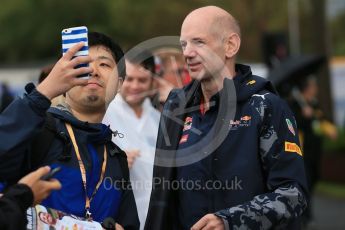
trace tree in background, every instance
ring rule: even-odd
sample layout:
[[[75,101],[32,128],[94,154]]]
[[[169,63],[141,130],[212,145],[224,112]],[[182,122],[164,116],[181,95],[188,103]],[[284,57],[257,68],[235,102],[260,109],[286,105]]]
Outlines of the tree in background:
[[[157,0],[136,1],[132,0],[101,1],[93,0],[84,1],[80,0],[63,1],[41,0],[29,1],[21,0],[4,0],[0,9],[0,28],[4,31],[0,39],[0,63],[14,63],[51,58],[60,53],[60,32],[63,28],[80,25],[87,25],[90,30],[98,30],[108,34],[125,47],[129,48],[147,39],[164,35],[179,35],[181,22],[188,12],[198,7],[215,4],[233,13],[239,20],[243,29],[243,42],[247,45],[242,47],[241,54],[242,59],[261,61],[260,39],[262,31],[286,26],[286,16],[285,1],[273,1],[268,0],[258,1],[245,0],[241,1],[233,1],[219,0],[215,2],[211,0],[180,0],[163,3]]]
[[[159,36],[170,35],[179,35],[181,22],[188,12],[195,8],[207,5],[217,5],[229,11],[239,20],[242,30],[242,40],[245,45],[241,47],[240,60],[262,62],[261,47],[261,37],[264,32],[288,31],[287,0],[278,1],[264,0],[259,1],[245,0],[239,1],[217,0],[178,0],[167,2],[156,0],[137,1],[133,0],[118,0],[114,1],[82,0],[61,1],[47,0],[3,0],[0,9],[0,27],[2,31],[0,38],[0,64],[26,62],[37,60],[44,60],[54,58],[61,53],[60,33],[63,28],[81,25],[87,25],[90,30],[98,30],[110,35],[123,46],[128,49],[144,40]],[[343,24],[344,16],[333,24],[333,41],[337,42],[334,47],[338,54],[345,54],[338,47],[344,46]],[[315,39],[307,36],[306,39],[301,39],[301,46],[303,50],[310,50],[310,42]],[[308,17],[308,7],[301,7],[301,22],[313,20]],[[302,32],[308,27],[301,27]],[[311,2],[305,0],[299,2]],[[321,4],[315,3],[309,5]]]

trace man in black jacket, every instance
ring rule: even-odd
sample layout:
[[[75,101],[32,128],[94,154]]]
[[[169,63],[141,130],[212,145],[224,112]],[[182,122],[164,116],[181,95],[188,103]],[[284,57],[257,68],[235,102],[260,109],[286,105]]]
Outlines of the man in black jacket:
[[[296,132],[297,128],[293,115],[285,103],[276,94],[270,82],[262,78],[252,75],[250,68],[244,65],[235,64],[235,58],[240,46],[240,28],[235,19],[227,12],[217,7],[209,6],[192,11],[185,19],[182,25],[180,41],[193,82],[183,89],[171,92],[164,106],[158,135],[153,176],[153,187],[145,229],[268,229],[277,228],[296,229],[300,228],[299,218],[306,206],[307,189],[302,156]]]
[[[36,87],[26,87],[27,93],[21,98],[16,99],[0,116],[0,135],[3,142],[0,146],[0,181],[9,184],[17,181],[24,173],[42,165],[48,165],[53,168],[60,167],[61,169],[56,177],[62,185],[62,189],[52,194],[42,201],[43,206],[59,210],[67,213],[101,222],[109,218],[113,218],[117,224],[117,229],[139,229],[139,222],[133,193],[130,187],[128,167],[125,153],[110,140],[114,132],[101,122],[109,103],[115,96],[125,74],[125,63],[121,61],[124,54],[121,48],[110,37],[97,32],[88,32],[89,56],[74,57],[79,50],[84,49],[84,44],[78,44],[71,47],[56,64],[46,79]],[[32,143],[43,128],[48,128],[44,125],[51,117],[55,127],[53,131],[54,135],[46,153],[37,159]],[[50,109],[51,99],[63,93],[67,96],[64,103]],[[90,73],[90,78],[82,79],[77,76]],[[89,63],[89,67],[76,68],[79,64]],[[24,115],[25,119],[21,119]]]
[[[53,179],[46,181],[39,179],[50,171],[50,167],[42,167],[22,178],[17,184],[12,186],[6,190],[2,197],[0,197],[0,228],[3,230],[17,230],[26,229],[27,218],[26,215],[26,210],[32,205],[37,204],[49,195],[52,190],[57,190],[61,188],[61,184],[57,180]]]

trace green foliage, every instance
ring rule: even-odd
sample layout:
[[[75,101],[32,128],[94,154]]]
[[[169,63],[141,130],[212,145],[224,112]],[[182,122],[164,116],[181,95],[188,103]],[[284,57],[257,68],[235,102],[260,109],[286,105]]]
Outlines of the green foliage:
[[[1,33],[0,44],[0,62],[6,62],[11,63],[26,60],[30,60],[53,57],[61,54],[61,29],[68,27],[82,25],[91,25],[90,29],[101,27],[108,22],[108,15],[106,6],[103,4],[96,4],[100,1],[94,0],[89,0],[87,5],[83,0],[66,1],[38,0],[23,1],[19,0],[11,0],[3,5],[0,11],[0,28],[6,32]]]
[[[242,39],[243,43],[241,54],[246,59],[260,59],[261,55],[260,38],[260,33],[270,27],[279,28],[285,19],[285,9],[286,1],[271,1],[267,0],[257,1],[246,0],[242,1],[212,0],[182,0],[168,1],[148,0],[144,1],[130,0],[72,0],[68,1],[50,0],[4,0],[0,9],[0,27],[3,32],[0,37],[0,63],[8,63],[27,62],[33,60],[56,58],[60,55],[60,32],[63,28],[80,25],[86,25],[91,30],[98,30],[111,36],[127,49],[143,41],[157,36],[172,35],[179,35],[181,23],[186,15],[192,10],[199,7],[209,5],[217,5],[231,12],[240,21],[244,35]],[[277,21],[261,17],[262,13],[268,17],[278,17]]]
[[[343,129],[338,129],[338,136],[336,140],[332,140],[328,138],[324,137],[323,144],[323,152],[327,153],[344,154],[345,154],[345,130]]]
[[[179,0],[169,1],[147,0],[143,1],[133,0],[71,0],[67,1],[55,0],[2,0],[0,11],[0,27],[2,32],[0,38],[0,63],[14,63],[57,58],[61,53],[60,31],[64,28],[73,26],[84,25],[88,26],[89,30],[96,30],[110,35],[126,49],[131,47],[143,41],[157,36],[172,35],[179,35],[181,23],[188,12],[196,8],[208,5],[217,5],[232,13],[238,20],[242,29],[242,44],[240,52],[240,58],[249,61],[260,61],[262,56],[261,43],[262,33],[269,31],[284,31],[288,33],[287,0],[278,1],[266,0],[257,1],[249,0],[234,1],[222,0]],[[337,52],[342,53],[345,48],[344,44],[343,27],[344,18],[334,25],[338,32],[334,34],[337,47]]]
[[[345,56],[345,29],[344,31],[345,25],[345,12],[341,13],[343,14],[338,15],[331,23],[331,28],[332,34],[331,32],[332,49],[333,55],[338,56]]]
[[[315,190],[316,190],[316,193],[325,195],[331,197],[343,199],[345,199],[345,185],[343,184],[331,183],[333,182],[331,182],[322,181],[318,183]]]

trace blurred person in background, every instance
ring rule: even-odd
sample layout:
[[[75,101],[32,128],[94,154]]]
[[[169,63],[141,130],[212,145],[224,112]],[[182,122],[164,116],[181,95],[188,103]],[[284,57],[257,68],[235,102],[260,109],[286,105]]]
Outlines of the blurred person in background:
[[[148,51],[146,60],[138,60],[132,57],[126,57],[126,77],[121,87],[120,92],[110,104],[104,117],[103,124],[110,125],[110,129],[117,130],[124,135],[121,139],[119,136],[113,137],[113,141],[122,149],[126,152],[128,163],[130,170],[130,177],[134,195],[137,206],[140,223],[140,229],[144,228],[149,202],[152,185],[152,176],[154,156],[160,115],[159,111],[154,108],[150,101],[150,96],[154,81],[153,77],[155,69],[154,58]]]
[[[13,101],[14,97],[13,97],[7,84],[8,83],[1,83],[0,86],[0,113]]]
[[[33,205],[38,204],[50,194],[53,190],[57,190],[61,189],[61,184],[56,179],[52,179],[48,181],[41,180],[40,178],[50,172],[50,168],[46,166],[47,167],[42,167],[20,179],[18,183],[9,187],[0,197],[0,225],[2,230],[26,230],[27,218],[26,211],[29,207]]]
[[[188,72],[184,59],[182,52],[178,49],[174,48],[162,48],[155,51],[154,53],[156,57],[156,71],[157,75],[155,79],[158,92],[157,97],[158,95],[158,102],[156,108],[161,111],[166,100],[170,92],[174,88],[181,88],[186,85],[190,83],[191,79]]]
[[[162,48],[157,50],[153,53],[159,58],[160,69],[159,67],[161,73],[160,75],[166,80],[172,84],[175,88],[181,88],[186,85],[190,83],[191,81],[183,55],[182,51],[178,49],[174,48]],[[158,71],[157,74],[159,73]]]
[[[335,126],[325,118],[324,114],[319,106],[317,98],[318,90],[317,80],[315,76],[311,75],[302,79],[298,82],[297,86],[293,88],[289,102],[291,108],[295,116],[298,128],[298,133],[304,157],[304,161],[308,185],[309,190],[312,195],[316,184],[320,178],[320,173],[322,150],[322,135],[332,139],[337,139],[337,131]],[[313,217],[312,212],[312,204],[310,198],[309,204],[304,216],[304,221],[307,223],[311,221]]]

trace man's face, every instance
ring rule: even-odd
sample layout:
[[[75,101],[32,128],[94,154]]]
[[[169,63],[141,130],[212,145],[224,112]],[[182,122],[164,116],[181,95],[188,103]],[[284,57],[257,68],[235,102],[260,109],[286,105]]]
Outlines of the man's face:
[[[170,58],[164,63],[164,67],[163,78],[173,85],[174,87],[181,88],[187,83],[188,85],[188,79],[190,79],[187,67],[184,61],[184,58],[181,53],[181,58],[177,58],[173,55],[169,56]]]
[[[49,213],[41,212],[40,211],[39,216],[40,220],[45,223],[51,225],[57,224],[56,223],[56,221]]]
[[[149,96],[152,84],[152,76],[151,72],[147,70],[143,67],[138,64],[134,64],[126,61],[126,70],[127,74],[125,79],[121,88],[121,94],[125,101],[131,106],[140,106],[143,102],[145,98]]]
[[[73,88],[67,92],[66,99],[74,102],[69,105],[75,105],[82,106],[87,109],[93,110],[98,109],[104,110],[115,96],[119,85],[119,80],[117,68],[117,65],[110,51],[106,47],[102,46],[93,46],[89,48],[89,56],[94,60],[89,64],[93,69],[92,77],[88,80],[88,84],[84,86],[77,86]]]
[[[184,22],[182,26],[181,31],[180,42],[183,50],[183,54],[185,58],[189,71],[191,78],[201,80],[210,78],[216,74],[220,73],[223,70],[226,57],[225,54],[225,50],[223,44],[223,39],[220,35],[222,31],[217,31],[216,28],[213,28],[211,22],[204,23],[200,23],[197,17],[188,17]]]

